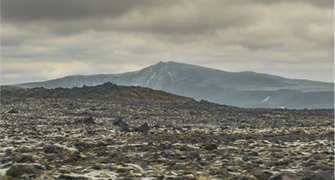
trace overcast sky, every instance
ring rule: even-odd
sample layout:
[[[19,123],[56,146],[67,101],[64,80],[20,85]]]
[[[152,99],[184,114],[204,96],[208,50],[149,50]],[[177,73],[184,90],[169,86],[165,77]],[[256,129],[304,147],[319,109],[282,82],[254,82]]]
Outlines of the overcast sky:
[[[56,0],[1,0],[1,84],[7,84],[40,81],[58,78],[70,75],[112,74],[138,70],[161,61],[173,61],[199,65],[211,68],[234,72],[241,71],[252,71],[292,78],[315,80],[329,82],[334,82],[334,0],[328,0],[196,0]]]

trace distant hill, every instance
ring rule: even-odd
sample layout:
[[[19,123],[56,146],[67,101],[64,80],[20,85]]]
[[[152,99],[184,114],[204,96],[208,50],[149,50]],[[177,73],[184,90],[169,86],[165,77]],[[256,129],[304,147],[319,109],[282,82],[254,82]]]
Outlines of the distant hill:
[[[165,101],[182,102],[186,102],[195,101],[194,99],[187,97],[177,95],[158,90],[154,90],[149,88],[144,87],[126,86],[119,86],[115,84],[107,82],[101,85],[93,86],[84,86],[79,88],[75,87],[71,88],[57,88],[53,89],[37,88],[30,89],[18,88],[11,88],[8,86],[1,86],[1,95],[5,97],[9,97],[24,98],[28,97],[35,98],[75,98],[109,100],[158,100]]]
[[[121,85],[126,85],[147,87],[193,98],[196,100],[205,100],[221,104],[231,105],[240,107],[255,108],[295,108],[299,109],[308,108],[312,109],[317,108],[334,108],[334,83],[327,83],[314,81],[291,79],[271,75],[252,72],[229,72],[192,65],[174,62],[159,62],[159,63],[148,67],[138,71],[119,74],[108,74],[85,76],[78,75],[74,76],[69,76],[57,79],[41,82],[33,83],[17,84],[12,86],[28,88],[39,87],[49,88],[64,87],[70,88],[74,87],[91,86],[102,84],[106,82],[112,82]]]

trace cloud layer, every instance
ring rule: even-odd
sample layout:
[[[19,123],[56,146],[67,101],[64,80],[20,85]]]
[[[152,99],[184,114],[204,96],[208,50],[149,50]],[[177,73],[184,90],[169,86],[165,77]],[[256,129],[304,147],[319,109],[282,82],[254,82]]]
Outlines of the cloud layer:
[[[155,1],[143,0],[139,1],[125,0],[114,1],[110,0],[100,0],[96,1],[86,0],[48,0],[44,1],[36,0],[3,0],[1,11],[1,50],[1,83],[6,84],[30,81],[38,81],[76,74],[118,73],[136,70],[161,61],[176,61],[199,65],[229,71],[237,71],[250,70],[260,72],[292,77],[326,81],[333,81],[334,75],[334,2],[327,0],[314,1],[314,0],[294,1],[282,0],[278,1],[254,0],[221,1],[187,0]]]

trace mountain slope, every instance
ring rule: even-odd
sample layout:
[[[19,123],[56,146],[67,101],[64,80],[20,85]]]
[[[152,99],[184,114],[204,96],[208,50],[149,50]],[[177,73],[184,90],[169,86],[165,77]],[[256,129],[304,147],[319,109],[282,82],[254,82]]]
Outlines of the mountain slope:
[[[252,72],[229,72],[212,69],[199,66],[173,62],[159,63],[135,72],[131,72],[120,74],[92,75],[93,76],[71,76],[43,82],[13,85],[27,88],[38,87],[50,88],[61,87],[80,87],[84,85],[92,86],[108,82],[112,82],[121,85],[130,85],[146,87],[165,91],[184,96],[192,97],[197,100],[202,99],[222,104],[231,105],[242,107],[252,107],[279,108],[282,106],[288,108],[334,108],[334,84],[304,80],[289,79],[271,75]]]

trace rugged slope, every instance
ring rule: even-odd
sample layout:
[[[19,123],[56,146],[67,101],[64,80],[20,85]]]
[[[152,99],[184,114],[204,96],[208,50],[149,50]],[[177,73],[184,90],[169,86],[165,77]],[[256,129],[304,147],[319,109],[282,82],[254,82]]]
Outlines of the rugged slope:
[[[91,86],[108,82],[112,82],[121,85],[130,85],[147,87],[193,98],[197,100],[202,99],[217,103],[242,107],[248,107],[279,108],[283,107],[290,108],[334,108],[334,84],[313,81],[290,79],[270,75],[251,72],[240,72],[236,73],[217,70],[206,68],[199,66],[173,62],[160,63],[143,69],[139,71],[120,74],[99,75],[85,76],[71,76],[43,82],[20,84],[14,86],[30,88],[35,87],[53,88],[58,87],[71,87],[87,85]]]
[[[81,98],[103,100],[155,100],[179,102],[190,102],[195,101],[194,99],[165,92],[163,91],[150,89],[150,88],[130,86],[119,86],[115,84],[107,82],[101,85],[93,86],[84,86],[80,88],[75,87],[71,89],[67,88],[57,88],[53,89],[37,88],[29,89],[19,88],[17,89],[6,86],[2,86],[1,91],[2,97],[25,98],[44,98],[42,99],[51,98]]]
[[[159,100],[159,97],[174,97],[170,94],[138,87],[123,87],[109,83],[100,86],[68,89],[61,88],[51,89],[27,89],[12,87],[1,87],[0,114],[0,179],[80,179],[84,180],[101,179],[141,179],[164,180],[176,179],[189,180],[203,179],[218,180],[262,180],[285,179],[298,180],[305,179],[333,179],[334,171],[334,111],[329,109],[309,110],[267,109],[248,109],[222,105],[201,101],[180,102]],[[148,93],[140,96],[150,98],[145,100],[134,97],[125,97],[128,91],[137,89]]]

